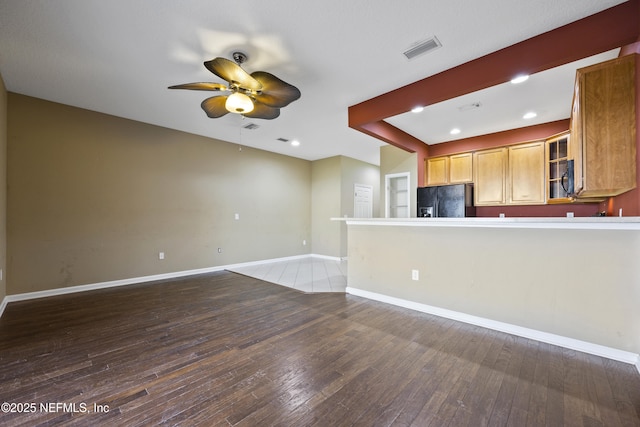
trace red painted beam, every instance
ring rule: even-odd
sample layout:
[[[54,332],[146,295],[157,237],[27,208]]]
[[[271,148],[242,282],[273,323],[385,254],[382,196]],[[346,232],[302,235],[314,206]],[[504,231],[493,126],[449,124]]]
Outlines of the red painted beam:
[[[388,143],[411,153],[417,153],[417,170],[418,176],[417,178],[418,186],[424,186],[425,166],[425,160],[429,155],[428,146],[418,139],[412,136],[390,124],[384,121],[379,121],[363,124],[359,130],[369,135],[382,140]]]
[[[364,133],[411,152],[415,152],[417,139],[399,129],[390,130],[384,119],[408,111],[416,105],[429,105],[509,81],[514,76],[521,73],[531,74],[638,41],[640,33],[640,0],[630,0],[617,6],[542,34],[482,57],[355,105],[348,108],[349,126]]]
[[[378,122],[364,123],[362,126],[362,132],[363,132],[376,137],[392,145],[395,145],[411,153],[419,151],[425,144],[420,140],[408,134],[385,121],[376,121]]]

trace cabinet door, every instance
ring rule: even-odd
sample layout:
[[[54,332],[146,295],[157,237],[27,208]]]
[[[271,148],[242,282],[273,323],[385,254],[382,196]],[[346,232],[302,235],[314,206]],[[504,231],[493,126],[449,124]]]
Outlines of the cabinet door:
[[[566,175],[569,171],[568,164],[571,154],[569,150],[570,144],[569,134],[568,132],[546,140],[546,157],[545,166],[547,202],[551,204],[558,203],[571,203],[570,196],[565,189],[568,189],[569,180]]]
[[[433,158],[427,158],[427,175],[426,184],[427,186],[436,185],[448,184],[449,168],[449,157],[435,157]]]
[[[508,200],[508,204],[543,204],[546,202],[545,191],[545,145],[544,141],[513,146],[508,148],[508,162],[509,174],[508,190],[509,195]]]
[[[582,116],[580,108],[581,103],[580,101],[581,93],[579,81],[580,79],[578,75],[574,88],[574,92],[572,104],[572,108],[570,122],[570,132],[571,142],[569,148],[569,160],[574,159],[574,194],[568,195],[571,197],[581,192],[583,188],[583,150],[582,143],[583,139],[582,134]]]
[[[464,183],[473,181],[473,158],[472,153],[461,153],[463,154],[451,155],[449,158],[449,183],[453,184],[456,183]]]
[[[479,151],[474,153],[474,172],[475,182],[474,187],[475,205],[479,206],[488,205],[497,205],[504,204],[506,200],[505,181],[506,183],[507,149],[505,148],[494,149]]]
[[[576,173],[582,169],[582,180],[576,175],[578,197],[590,197],[613,196],[636,187],[636,102],[635,97],[636,63],[638,55],[632,54],[579,70],[577,76],[579,94],[578,99],[580,103],[572,119],[576,121],[575,126],[580,129],[573,135],[578,149],[582,148],[581,164],[576,166]],[[581,156],[576,152],[576,162]]]

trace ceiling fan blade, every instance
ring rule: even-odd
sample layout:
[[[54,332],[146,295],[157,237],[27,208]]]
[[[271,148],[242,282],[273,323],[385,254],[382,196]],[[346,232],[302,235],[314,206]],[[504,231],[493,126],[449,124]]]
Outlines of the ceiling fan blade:
[[[250,112],[242,114],[243,116],[251,118],[265,119],[269,120],[277,118],[280,114],[280,109],[271,107],[260,103],[261,102],[254,102],[254,109]]]
[[[204,62],[205,67],[214,74],[230,83],[233,83],[245,89],[253,91],[258,91],[262,90],[262,85],[238,65],[234,62],[220,57],[218,57],[212,60]]]
[[[229,111],[226,109],[225,104],[228,97],[226,96],[216,96],[205,99],[201,104],[202,109],[204,110],[208,117],[213,118],[218,118],[226,115]]]
[[[188,89],[193,90],[214,91],[225,91],[229,89],[224,85],[219,83],[197,82],[195,83],[190,83],[170,86],[167,88],[172,89]]]
[[[256,71],[250,75],[262,85],[262,92],[256,95],[255,98],[265,105],[276,108],[281,108],[300,98],[301,94],[298,88],[285,82],[277,77],[267,72],[261,71]]]

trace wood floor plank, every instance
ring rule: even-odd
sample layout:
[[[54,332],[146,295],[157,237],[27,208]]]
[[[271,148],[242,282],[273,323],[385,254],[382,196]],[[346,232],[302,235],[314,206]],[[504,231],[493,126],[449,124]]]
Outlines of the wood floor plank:
[[[9,303],[0,321],[0,401],[12,403],[36,403],[38,411],[26,413],[0,411],[0,425],[131,426],[165,425],[242,426],[440,426],[513,425],[640,426],[640,376],[633,366],[345,294],[307,294],[233,273],[219,272],[197,276],[13,303]],[[102,412],[70,410],[83,404],[102,408]],[[53,404],[51,412],[40,409],[40,405]],[[67,406],[56,411],[56,404]]]
[[[545,425],[547,424],[547,410],[549,395],[548,389],[549,383],[550,359],[549,345],[545,343],[539,342],[537,346],[538,348],[534,369],[532,381],[532,388],[528,405],[528,413],[526,425],[530,427]]]
[[[513,403],[514,395],[518,385],[518,375],[520,371],[526,347],[523,343],[525,343],[526,339],[513,336],[507,336],[505,342],[505,356],[509,359],[505,369],[505,375],[503,378],[490,419],[489,424],[494,425],[508,425],[513,407]],[[514,417],[520,414],[514,412]]]

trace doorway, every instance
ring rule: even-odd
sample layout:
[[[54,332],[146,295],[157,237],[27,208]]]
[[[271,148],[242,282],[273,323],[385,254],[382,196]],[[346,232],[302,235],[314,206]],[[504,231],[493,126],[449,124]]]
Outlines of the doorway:
[[[385,187],[386,191],[385,216],[388,218],[410,218],[409,199],[410,201],[409,192],[410,172],[405,172],[403,173],[389,174],[385,175]]]

